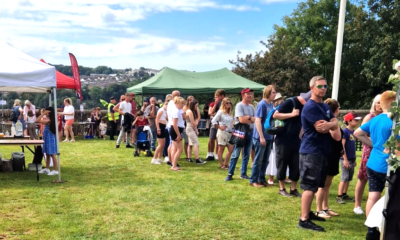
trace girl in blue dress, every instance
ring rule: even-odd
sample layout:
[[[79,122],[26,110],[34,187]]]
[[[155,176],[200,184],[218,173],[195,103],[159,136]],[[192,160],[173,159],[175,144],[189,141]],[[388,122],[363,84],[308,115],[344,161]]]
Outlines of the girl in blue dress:
[[[37,118],[36,123],[41,123],[45,125],[42,137],[44,141],[43,148],[43,154],[46,154],[46,168],[41,170],[39,173],[47,173],[47,175],[58,175],[58,169],[56,157],[57,150],[56,133],[56,126],[54,112],[54,107],[48,107],[43,111],[42,111],[40,116]],[[54,168],[53,171],[50,171],[50,161],[51,157],[54,160],[53,163]]]

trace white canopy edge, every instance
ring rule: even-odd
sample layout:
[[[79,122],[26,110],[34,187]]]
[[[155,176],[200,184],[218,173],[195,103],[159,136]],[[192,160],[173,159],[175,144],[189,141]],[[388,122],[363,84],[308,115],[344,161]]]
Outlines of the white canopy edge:
[[[41,93],[45,93],[51,90],[50,88],[32,87],[12,87],[8,86],[6,87],[0,86],[0,92],[20,92],[18,93],[25,92]]]

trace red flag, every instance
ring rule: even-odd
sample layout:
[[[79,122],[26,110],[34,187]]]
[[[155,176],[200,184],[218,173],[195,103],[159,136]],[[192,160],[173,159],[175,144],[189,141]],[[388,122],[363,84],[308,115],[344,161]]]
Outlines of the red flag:
[[[82,100],[81,85],[80,77],[79,72],[79,68],[75,57],[73,54],[69,53],[70,58],[71,62],[71,68],[75,82],[76,93],[78,98],[81,100]]]

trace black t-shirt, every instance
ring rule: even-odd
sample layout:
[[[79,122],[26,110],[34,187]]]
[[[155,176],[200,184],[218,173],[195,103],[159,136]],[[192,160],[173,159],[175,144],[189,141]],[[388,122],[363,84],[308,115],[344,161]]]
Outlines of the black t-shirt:
[[[330,159],[334,160],[338,160],[342,155],[343,145],[342,146],[343,131],[344,130],[340,129],[341,133],[341,137],[339,141],[334,140],[331,136],[331,152],[328,157],[328,161]]]
[[[291,145],[300,147],[301,141],[299,136],[302,125],[301,120],[301,114],[303,107],[303,106],[297,98],[298,97],[293,97],[292,99],[294,100],[295,106],[293,106],[293,102],[290,98],[281,103],[278,110],[276,110],[280,113],[290,113],[292,112],[294,107],[299,110],[299,115],[295,117],[284,120],[284,131],[276,135],[276,144]]]

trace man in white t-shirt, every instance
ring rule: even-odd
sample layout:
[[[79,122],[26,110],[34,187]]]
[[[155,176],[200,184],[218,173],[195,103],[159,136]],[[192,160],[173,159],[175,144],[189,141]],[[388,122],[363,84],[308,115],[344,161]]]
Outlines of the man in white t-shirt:
[[[168,131],[169,133],[170,128],[173,124],[173,120],[172,115],[173,112],[176,108],[174,100],[175,97],[179,97],[180,96],[180,92],[176,90],[172,92],[172,99],[168,102],[167,109],[168,122],[167,123],[166,128]],[[175,150],[172,145],[171,142],[168,148],[168,160],[167,164],[172,166],[172,164],[170,160],[172,159],[171,156],[174,151],[175,153]]]
[[[118,112],[119,111],[121,118],[121,126],[120,133],[117,140],[116,147],[116,148],[120,148],[119,147],[124,135],[126,132],[124,127],[122,127],[125,117],[125,113],[132,114],[131,112],[132,108],[131,102],[132,98],[129,94],[125,94],[125,101],[120,103]],[[130,139],[129,134],[126,138],[126,148],[133,148],[132,144],[131,146],[130,143]]]

